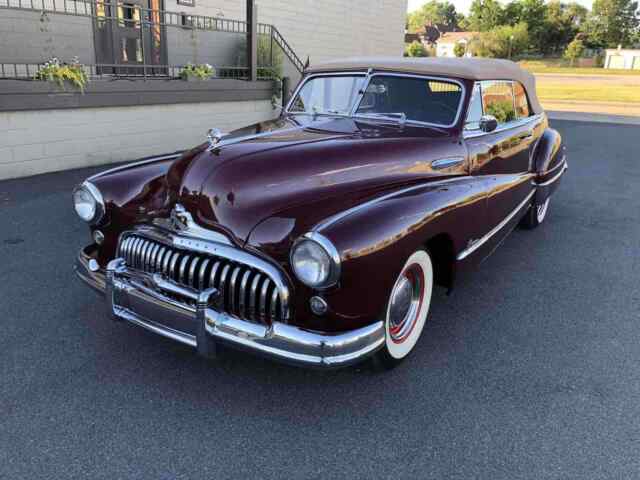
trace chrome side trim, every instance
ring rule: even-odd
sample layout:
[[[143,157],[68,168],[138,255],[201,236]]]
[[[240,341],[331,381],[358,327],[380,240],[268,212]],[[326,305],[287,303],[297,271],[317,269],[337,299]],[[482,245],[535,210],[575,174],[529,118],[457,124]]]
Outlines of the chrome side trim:
[[[541,187],[545,187],[550,185],[558,180],[565,172],[568,168],[568,165],[565,163],[562,168],[560,172],[559,172],[554,176],[550,179],[542,183],[536,183],[536,186]]]
[[[525,205],[529,202],[536,192],[535,189],[527,195],[527,196],[512,212],[495,227],[481,238],[473,243],[471,246],[460,252],[457,256],[458,261],[462,260],[478,249],[510,222]]]
[[[416,190],[432,187],[437,187],[441,185],[467,179],[471,179],[472,177],[468,175],[464,175],[446,179],[433,181],[434,182],[424,183],[401,189],[372,199],[355,206],[342,212],[332,216],[325,220],[315,225],[312,229],[312,231],[317,232],[326,228],[334,224],[348,216],[362,209],[367,208],[378,203],[394,197],[400,195]]]

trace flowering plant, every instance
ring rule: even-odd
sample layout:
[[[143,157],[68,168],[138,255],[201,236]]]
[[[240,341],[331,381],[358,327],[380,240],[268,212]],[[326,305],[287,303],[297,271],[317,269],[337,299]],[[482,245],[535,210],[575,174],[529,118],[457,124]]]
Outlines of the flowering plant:
[[[73,57],[70,63],[62,62],[57,57],[53,57],[42,65],[39,69],[34,78],[37,80],[54,82],[63,89],[65,81],[70,83],[84,93],[84,87],[88,81],[88,77],[82,65],[79,61],[78,57]]]
[[[211,65],[207,64],[193,64],[189,63],[182,68],[179,74],[179,77],[186,81],[190,77],[194,77],[203,80],[210,78],[216,74],[215,69]]]

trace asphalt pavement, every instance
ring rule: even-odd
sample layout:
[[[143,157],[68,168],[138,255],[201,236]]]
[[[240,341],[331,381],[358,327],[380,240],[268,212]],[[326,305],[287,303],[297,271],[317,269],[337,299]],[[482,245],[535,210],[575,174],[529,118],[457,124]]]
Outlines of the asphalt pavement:
[[[430,317],[414,354],[395,371],[380,374],[365,366],[330,372],[301,370],[232,351],[212,362],[198,357],[189,349],[132,326],[111,323],[106,317],[103,301],[75,278],[71,268],[77,250],[89,241],[86,227],[74,216],[70,196],[72,187],[96,169],[87,169],[0,182],[0,479],[78,478],[105,479],[341,478],[502,479],[630,479],[640,477],[640,126],[556,121],[568,147],[569,167],[543,226],[535,231],[516,230],[496,253],[475,272],[462,279],[450,297],[437,289]]]

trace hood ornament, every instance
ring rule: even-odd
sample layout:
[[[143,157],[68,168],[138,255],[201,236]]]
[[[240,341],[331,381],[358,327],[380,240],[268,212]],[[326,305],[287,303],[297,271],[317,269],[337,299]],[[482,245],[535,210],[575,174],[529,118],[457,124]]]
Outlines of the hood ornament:
[[[189,242],[193,243],[194,239],[199,239],[220,244],[233,245],[228,237],[222,233],[213,230],[209,228],[204,228],[196,223],[191,213],[181,204],[177,202],[166,219],[161,217],[152,220],[153,224],[164,229],[179,235],[179,236],[173,239],[174,245],[183,244],[180,242],[186,242],[186,246],[193,246]]]
[[[178,232],[188,230],[193,223],[193,219],[190,213],[180,204],[176,204],[172,210],[169,217],[169,225],[174,231]]]
[[[220,141],[223,137],[224,135],[220,129],[214,128],[212,128],[208,130],[207,135],[207,139],[209,143],[209,147],[215,147]]]

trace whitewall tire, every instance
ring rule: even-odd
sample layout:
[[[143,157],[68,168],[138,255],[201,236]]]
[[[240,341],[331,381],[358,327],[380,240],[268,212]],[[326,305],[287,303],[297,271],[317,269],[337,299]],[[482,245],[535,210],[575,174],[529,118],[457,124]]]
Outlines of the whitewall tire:
[[[420,250],[412,254],[406,262],[391,291],[383,317],[385,329],[385,343],[374,359],[376,363],[386,368],[391,368],[399,363],[411,353],[422,333],[429,311],[433,288],[433,265],[429,255],[426,251]]]
[[[550,196],[542,203],[533,203],[527,213],[524,217],[522,221],[522,225],[526,228],[533,229],[537,227],[542,224],[546,217],[548,212],[550,201]]]

